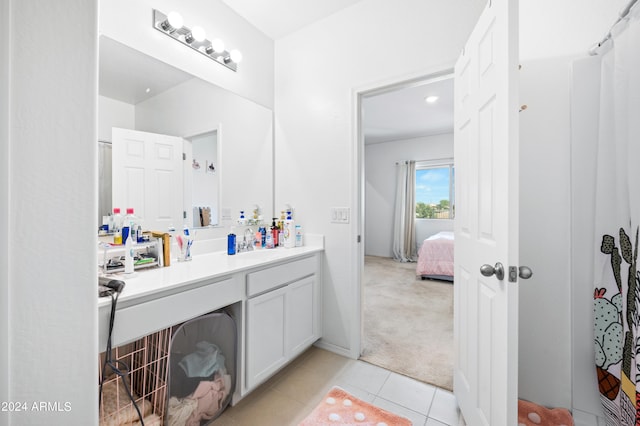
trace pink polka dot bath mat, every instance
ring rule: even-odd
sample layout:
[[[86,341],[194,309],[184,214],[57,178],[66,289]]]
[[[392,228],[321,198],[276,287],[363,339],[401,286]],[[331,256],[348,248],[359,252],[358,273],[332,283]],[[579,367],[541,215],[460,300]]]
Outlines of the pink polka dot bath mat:
[[[318,426],[322,425],[341,426],[411,426],[412,422],[408,419],[397,415],[372,405],[353,396],[344,390],[338,387],[333,387],[318,405],[298,426]]]
[[[518,402],[518,426],[572,426],[574,425],[572,417],[568,410],[561,408],[549,409],[528,401],[520,400]]]

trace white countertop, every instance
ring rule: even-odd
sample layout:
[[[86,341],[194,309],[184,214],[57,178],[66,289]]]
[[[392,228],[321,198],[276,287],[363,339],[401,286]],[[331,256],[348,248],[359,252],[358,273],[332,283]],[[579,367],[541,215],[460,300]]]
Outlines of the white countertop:
[[[179,262],[173,258],[169,267],[153,268],[137,271],[131,276],[121,273],[105,275],[125,282],[125,287],[118,299],[118,307],[128,306],[159,297],[163,294],[169,294],[188,289],[208,280],[230,275],[240,271],[257,268],[303,256],[324,250],[322,238],[318,238],[317,242],[308,238],[306,246],[290,248],[263,249],[231,255],[224,252],[217,252],[192,256],[192,260],[185,262]],[[98,302],[99,309],[111,305],[111,297],[101,297]]]

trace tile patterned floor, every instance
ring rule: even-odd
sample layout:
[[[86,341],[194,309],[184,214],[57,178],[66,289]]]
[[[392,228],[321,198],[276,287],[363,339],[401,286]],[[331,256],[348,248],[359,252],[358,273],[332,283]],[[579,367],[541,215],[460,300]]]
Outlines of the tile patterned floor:
[[[233,407],[229,407],[212,425],[219,426],[275,426],[296,425],[310,413],[332,386],[339,386],[359,398],[387,410],[409,418],[415,426],[463,426],[464,422],[457,405],[455,397],[452,393],[361,361],[352,360],[324,350],[313,347]]]

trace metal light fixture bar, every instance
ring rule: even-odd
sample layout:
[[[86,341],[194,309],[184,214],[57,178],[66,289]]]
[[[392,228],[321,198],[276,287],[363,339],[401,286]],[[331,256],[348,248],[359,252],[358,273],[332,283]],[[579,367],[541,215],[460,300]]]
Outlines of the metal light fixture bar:
[[[237,71],[237,62],[231,59],[232,54],[226,50],[216,51],[212,42],[207,39],[200,41],[196,40],[191,29],[185,26],[172,26],[169,21],[169,16],[153,8],[153,27],[159,31],[184,45],[198,52],[235,72]]]

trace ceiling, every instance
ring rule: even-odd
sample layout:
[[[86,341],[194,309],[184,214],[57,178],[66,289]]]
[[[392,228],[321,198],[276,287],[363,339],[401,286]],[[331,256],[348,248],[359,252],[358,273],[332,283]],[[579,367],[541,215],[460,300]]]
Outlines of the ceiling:
[[[453,78],[430,80],[373,96],[364,97],[362,101],[363,115],[362,123],[365,140],[365,144],[377,143],[445,133],[453,131]],[[424,99],[428,96],[438,96],[438,100],[433,103],[427,103]]]
[[[99,42],[99,95],[134,105],[194,77],[185,72],[156,59],[106,37],[101,36]]]

